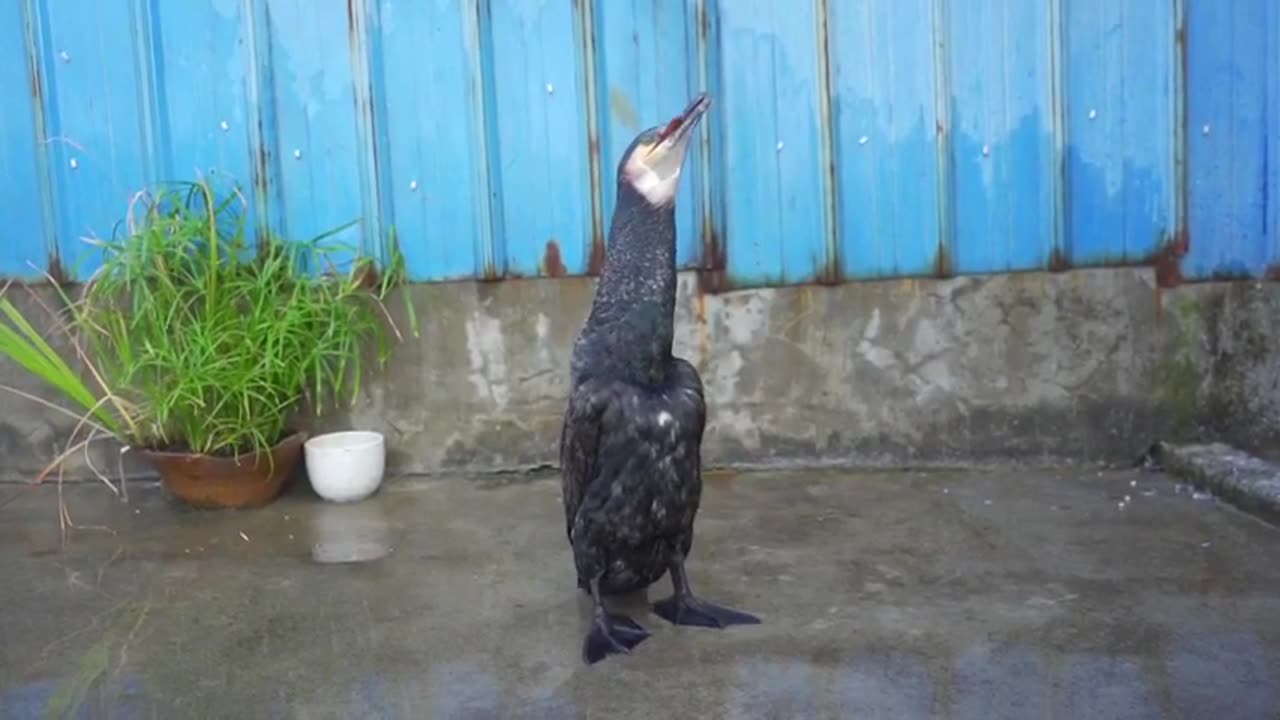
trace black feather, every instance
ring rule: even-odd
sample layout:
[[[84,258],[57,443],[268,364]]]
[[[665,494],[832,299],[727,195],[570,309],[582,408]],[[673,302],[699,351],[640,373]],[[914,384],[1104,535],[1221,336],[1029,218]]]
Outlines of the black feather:
[[[561,433],[560,457],[566,532],[573,554],[579,587],[591,593],[595,603],[591,628],[584,642],[583,657],[590,663],[616,652],[629,652],[649,635],[629,618],[605,611],[600,596],[644,589],[670,571],[675,590],[672,597],[655,604],[655,612],[674,623],[710,627],[759,622],[752,616],[698,600],[689,589],[683,563],[691,549],[701,495],[700,454],[707,413],[702,382],[693,364],[672,354],[676,292],[674,203],[655,207],[628,183],[623,171],[640,141],[656,137],[657,129],[649,129],[635,140],[619,162],[617,202],[611,225],[606,258],[590,314],[574,346],[571,368],[570,393]]]
[[[702,384],[694,366],[681,358],[672,358],[664,382],[654,387],[640,387],[622,380],[589,379],[573,390],[566,415],[561,452],[566,528],[574,554],[579,586],[585,588],[591,579],[598,578],[601,591],[608,594],[638,591],[661,578],[676,555],[687,556],[692,546],[693,526],[701,496],[700,453],[706,413]]]

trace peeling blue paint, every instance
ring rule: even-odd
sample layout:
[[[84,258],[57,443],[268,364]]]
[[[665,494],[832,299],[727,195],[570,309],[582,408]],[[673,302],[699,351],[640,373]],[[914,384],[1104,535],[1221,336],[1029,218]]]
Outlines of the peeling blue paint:
[[[1268,182],[1268,167],[1275,168],[1275,148],[1266,138],[1280,136],[1280,11],[1274,2],[1256,0],[1221,3],[1210,0],[1188,0],[1187,39],[1189,54],[1187,128],[1188,152],[1190,249],[1183,263],[1184,273],[1194,277],[1260,275],[1280,259],[1280,233],[1267,216],[1274,213],[1275,182]]]
[[[23,6],[11,1],[0,6],[0,90],[0,99],[5,109],[0,114],[0,215],[4,220],[0,234],[0,275],[25,279],[38,279],[53,248],[49,239],[52,233],[42,212],[45,203],[39,161],[43,150],[40,135],[30,101],[31,95],[41,91],[32,85],[39,82],[28,61],[24,29]],[[11,102],[6,95],[27,94]]]
[[[1181,272],[1186,279],[1275,273],[1280,255],[1280,113],[1280,9],[1266,0],[1071,1],[957,0],[581,0],[570,2],[356,0],[318,5],[300,0],[187,3],[23,0],[0,12],[0,210],[6,219],[0,275],[35,279],[57,259],[69,276],[85,278],[98,259],[83,237],[112,235],[134,193],[152,183],[206,173],[238,181],[251,201],[251,224],[303,239],[359,218],[343,238],[376,252],[394,229],[412,278],[424,281],[590,272],[608,228],[618,157],[636,131],[667,120],[696,90],[710,90],[715,103],[691,152],[677,212],[679,266],[692,269],[724,262],[728,286],[943,274],[986,273],[1147,261],[1177,237],[1190,241]]]
[[[1139,260],[1155,252],[1160,241],[1176,227],[1174,149],[1176,114],[1174,75],[1177,23],[1169,5],[1136,0],[1072,0],[1066,3],[1066,178],[1069,197],[1067,254],[1072,265]]]
[[[841,267],[844,277],[857,278],[932,274],[936,267],[936,255],[942,226],[938,198],[942,173],[938,170],[935,46],[932,32],[921,32],[920,17],[930,17],[932,0],[905,0],[895,3],[860,0],[831,3],[830,41],[835,137]]]

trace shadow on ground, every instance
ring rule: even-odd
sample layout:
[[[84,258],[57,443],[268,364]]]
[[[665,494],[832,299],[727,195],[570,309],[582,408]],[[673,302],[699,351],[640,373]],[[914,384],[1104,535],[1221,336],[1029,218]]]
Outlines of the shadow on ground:
[[[764,625],[725,632],[670,627],[651,613],[635,617],[655,634],[631,656],[584,668],[578,656],[588,606],[576,591],[554,478],[513,484],[456,481],[404,482],[357,506],[324,505],[302,488],[261,511],[210,513],[175,506],[157,488],[133,488],[128,506],[93,485],[69,490],[68,506],[81,529],[60,541],[53,489],[29,493],[0,516],[0,717],[99,717],[356,718],[609,717],[798,718],[815,717],[956,718],[1272,718],[1280,698],[1280,532],[1181,487],[1162,475],[1074,470],[965,473],[768,473],[710,478],[690,571],[695,591],[762,616]],[[665,579],[650,598],[669,592]]]

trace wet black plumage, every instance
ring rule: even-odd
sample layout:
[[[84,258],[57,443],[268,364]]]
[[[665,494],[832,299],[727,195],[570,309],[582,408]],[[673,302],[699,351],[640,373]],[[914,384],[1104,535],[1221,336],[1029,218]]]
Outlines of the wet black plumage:
[[[713,627],[758,622],[754,617],[696,599],[689,589],[683,566],[693,544],[693,526],[701,498],[700,452],[706,417],[702,382],[693,364],[672,355],[676,290],[674,194],[680,165],[692,129],[708,104],[702,95],[669,125],[644,131],[632,143],[619,163],[617,201],[612,219],[606,259],[589,316],[575,344],[571,368],[570,395],[561,435],[560,454],[566,530],[573,552],[579,587],[591,594],[595,602],[591,627],[584,644],[584,658],[592,663],[614,652],[627,652],[649,635],[632,619],[605,611],[600,596],[642,590],[670,571],[675,591],[672,597],[654,604],[655,612],[673,623]]]

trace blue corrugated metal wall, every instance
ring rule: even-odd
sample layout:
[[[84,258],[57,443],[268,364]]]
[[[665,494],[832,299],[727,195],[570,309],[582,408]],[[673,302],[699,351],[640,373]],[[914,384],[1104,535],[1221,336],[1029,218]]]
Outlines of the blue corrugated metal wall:
[[[302,239],[360,217],[359,236],[372,248],[394,227],[415,280],[589,273],[598,262],[612,206],[615,164],[635,131],[668,118],[702,87],[715,99],[679,203],[680,264],[712,270],[715,284],[732,286],[1154,262],[1168,278],[1263,275],[1280,257],[1280,9],[1271,0],[513,0],[17,0],[0,6],[0,215],[4,217],[0,275],[30,277],[55,263],[67,276],[84,277],[95,261],[83,235],[110,235],[134,192],[149,184],[209,172],[239,180],[253,200],[253,222]]]

